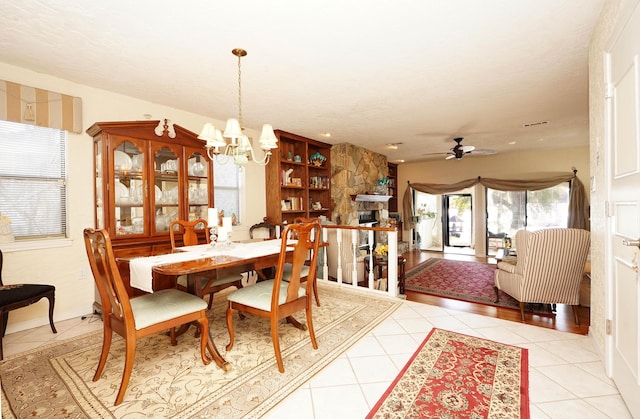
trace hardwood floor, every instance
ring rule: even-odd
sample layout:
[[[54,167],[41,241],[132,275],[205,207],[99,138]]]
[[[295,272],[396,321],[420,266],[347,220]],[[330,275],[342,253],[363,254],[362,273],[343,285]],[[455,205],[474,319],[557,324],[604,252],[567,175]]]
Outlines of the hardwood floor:
[[[580,306],[578,310],[580,325],[575,324],[571,306],[563,305],[558,305],[556,314],[547,316],[529,313],[525,313],[525,323],[572,333],[587,335],[590,322],[590,308]],[[425,303],[443,307],[517,322],[521,322],[520,312],[516,310],[496,307],[433,296],[411,291],[406,291],[407,300]],[[407,273],[417,265],[431,258],[441,258],[454,260],[473,261],[488,263],[495,263],[495,259],[447,253],[414,250],[403,254],[406,259],[406,269]]]

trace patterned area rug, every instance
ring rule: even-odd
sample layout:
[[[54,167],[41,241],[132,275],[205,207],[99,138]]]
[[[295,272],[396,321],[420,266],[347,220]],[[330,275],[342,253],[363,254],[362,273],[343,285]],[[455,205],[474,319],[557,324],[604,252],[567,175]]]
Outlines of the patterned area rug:
[[[519,310],[519,305],[517,300],[502,291],[499,291],[499,302],[495,302],[494,278],[496,266],[477,262],[468,262],[433,258],[417,266],[406,274],[405,289],[422,293],[476,303]],[[524,310],[538,314],[550,315],[548,306],[537,304],[527,304]]]
[[[526,349],[439,329],[433,329],[388,389],[366,418],[529,418],[528,377],[528,353]]]
[[[167,336],[157,335],[139,339],[132,376],[122,405],[113,407],[124,364],[124,340],[115,335],[103,376],[96,382],[91,381],[98,362],[102,340],[102,331],[93,333],[8,358],[0,363],[3,418],[40,416],[45,417],[102,418],[142,417],[151,418],[249,418],[261,416],[364,336],[401,305],[400,301],[318,283],[321,307],[313,306],[314,325],[319,348],[313,351],[308,334],[287,324],[280,324],[280,338],[285,370],[284,374],[278,373],[268,321],[251,316],[239,321],[235,315],[235,347],[227,353],[224,348],[228,340],[225,320],[226,300],[223,294],[216,295],[213,308],[209,313],[212,335],[221,354],[232,364],[232,371],[225,373],[213,363],[207,366],[201,363],[194,327],[178,339],[178,346],[172,347]],[[298,314],[297,318],[304,319],[304,314]]]

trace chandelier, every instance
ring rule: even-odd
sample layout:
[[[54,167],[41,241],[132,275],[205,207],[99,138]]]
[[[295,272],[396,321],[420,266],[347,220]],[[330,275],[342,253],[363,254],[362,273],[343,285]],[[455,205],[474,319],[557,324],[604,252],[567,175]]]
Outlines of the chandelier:
[[[239,48],[232,49],[232,54],[238,57],[238,119],[232,118],[228,119],[226,125],[224,132],[222,132],[209,122],[205,124],[198,138],[202,140],[206,141],[207,154],[211,160],[215,160],[221,164],[225,164],[231,161],[238,166],[240,170],[251,160],[259,165],[264,166],[268,163],[273,149],[277,148],[277,138],[270,123],[263,125],[259,142],[264,154],[261,159],[257,159],[251,143],[251,139],[242,133],[242,94],[241,71],[241,58],[247,55],[247,51]]]

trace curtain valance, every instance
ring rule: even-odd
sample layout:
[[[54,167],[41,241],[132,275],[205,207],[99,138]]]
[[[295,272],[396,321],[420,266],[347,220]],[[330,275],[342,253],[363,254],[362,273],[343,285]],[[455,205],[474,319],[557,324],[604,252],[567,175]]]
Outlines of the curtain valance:
[[[546,178],[522,180],[486,178],[469,179],[450,184],[409,183],[403,198],[403,219],[408,222],[413,219],[414,207],[412,189],[421,192],[431,194],[443,194],[455,192],[480,184],[487,188],[505,191],[512,191],[541,190],[569,181],[571,182],[569,204],[568,227],[589,230],[589,206],[584,186],[576,175],[577,171],[566,174],[555,175]]]
[[[66,130],[76,133],[82,133],[82,103],[81,98],[23,85],[7,81],[0,80],[0,119],[15,122]]]

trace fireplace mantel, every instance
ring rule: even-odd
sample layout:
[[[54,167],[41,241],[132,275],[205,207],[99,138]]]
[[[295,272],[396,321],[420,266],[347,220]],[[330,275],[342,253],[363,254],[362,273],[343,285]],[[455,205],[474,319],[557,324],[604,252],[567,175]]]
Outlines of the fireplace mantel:
[[[356,195],[351,195],[352,199],[358,202],[386,202],[393,196],[387,195],[365,194],[360,194]]]

